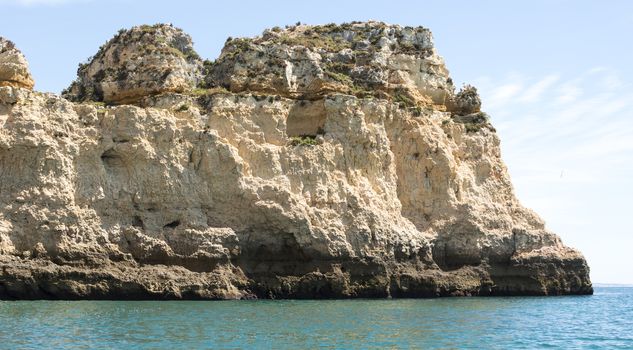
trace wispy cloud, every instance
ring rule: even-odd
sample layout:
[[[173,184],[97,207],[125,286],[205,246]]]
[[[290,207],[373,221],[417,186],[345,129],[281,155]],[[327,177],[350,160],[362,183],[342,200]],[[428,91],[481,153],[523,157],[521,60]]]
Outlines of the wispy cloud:
[[[546,77],[535,83],[527,88],[519,98],[520,101],[525,102],[538,102],[541,98],[544,92],[559,80],[559,75],[551,75]]]
[[[528,77],[513,73],[502,79],[482,78],[476,84],[482,96],[484,110],[490,114],[501,138],[503,157],[508,166],[520,198],[546,215],[549,210],[561,212],[580,203],[594,202],[614,206],[617,200],[624,202],[622,189],[630,186],[633,173],[633,84],[623,81],[618,72],[601,66],[571,77],[555,73],[537,77]],[[608,203],[599,193],[612,193]],[[594,197],[577,201],[592,192]],[[551,217],[561,218],[552,212]],[[583,220],[574,216],[574,220]]]
[[[489,113],[500,137],[502,154],[510,172],[518,197],[525,206],[535,209],[547,222],[548,227],[561,235],[567,244],[582,249],[592,265],[592,275],[595,279],[621,281],[630,281],[630,276],[609,276],[608,271],[616,271],[627,256],[621,247],[630,246],[633,232],[629,223],[630,199],[633,195],[633,84],[626,76],[606,67],[597,67],[572,76],[555,73],[531,77],[514,73],[502,78],[485,77],[475,82],[482,97],[484,110]]]
[[[523,89],[523,85],[519,82],[510,82],[499,86],[493,89],[490,94],[486,99],[486,103],[490,106],[495,106],[499,107],[503,106],[507,103],[512,101],[519,92]]]
[[[560,85],[554,93],[557,95],[557,102],[564,104],[565,103],[570,103],[576,100],[582,93],[582,89],[578,86],[579,80],[572,80]]]

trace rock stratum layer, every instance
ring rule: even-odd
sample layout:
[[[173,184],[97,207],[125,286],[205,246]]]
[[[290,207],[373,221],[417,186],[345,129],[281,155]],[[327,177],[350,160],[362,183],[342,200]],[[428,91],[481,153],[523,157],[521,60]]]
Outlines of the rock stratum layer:
[[[522,295],[591,294],[588,266],[580,252],[564,246],[535,213],[519,205],[500,155],[499,139],[481,107],[475,88],[468,86],[456,94],[442,58],[436,54],[428,29],[394,26],[376,22],[274,28],[253,39],[229,39],[216,62],[200,60],[188,36],[170,25],[140,26],[118,33],[88,63],[80,65],[78,79],[60,96],[31,91],[18,84],[1,84],[0,92],[0,299],[185,299],[415,297],[474,295]]]

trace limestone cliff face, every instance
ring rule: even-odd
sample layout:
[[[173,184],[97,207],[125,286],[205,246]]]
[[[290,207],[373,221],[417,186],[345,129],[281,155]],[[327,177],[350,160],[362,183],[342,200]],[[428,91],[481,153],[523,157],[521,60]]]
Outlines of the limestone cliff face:
[[[518,204],[500,154],[499,141],[472,86],[456,94],[441,58],[435,53],[429,30],[372,23],[274,28],[255,39],[231,39],[216,62],[199,63],[187,36],[169,26],[153,26],[152,34],[138,34],[141,27],[122,32],[80,70],[80,77],[64,95],[73,101],[16,87],[0,87],[0,298],[126,298],[130,299],[223,298],[420,297],[450,295],[584,294],[592,291],[587,264],[579,252],[563,245],[536,214]],[[137,51],[147,43],[172,43],[174,37],[184,38],[185,56]],[[181,88],[174,89],[166,70],[183,78]],[[111,60],[113,52],[127,53],[128,59]]]

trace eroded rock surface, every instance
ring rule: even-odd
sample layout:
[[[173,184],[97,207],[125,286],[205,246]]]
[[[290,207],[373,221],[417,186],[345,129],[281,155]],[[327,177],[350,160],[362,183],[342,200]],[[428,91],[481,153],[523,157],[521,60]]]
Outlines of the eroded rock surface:
[[[0,298],[108,298],[147,299],[411,297],[454,295],[535,295],[592,293],[587,264],[579,252],[563,245],[536,214],[518,204],[500,154],[499,140],[473,91],[455,95],[443,63],[429,71],[403,70],[389,66],[391,58],[426,69],[425,60],[442,61],[432,48],[429,30],[403,28],[371,22],[319,27],[300,26],[266,31],[260,38],[229,40],[218,62],[206,64],[204,88],[181,93],[149,91],[135,97],[135,105],[105,106],[91,102],[75,103],[59,97],[10,87],[0,89]],[[335,84],[322,69],[325,60],[361,47],[373,55],[385,52],[387,65],[377,68],[387,76],[376,85],[366,85],[351,72],[365,68],[356,55],[346,84]],[[324,45],[316,39],[337,42],[339,32],[345,47]],[[250,43],[235,53],[236,40]],[[373,93],[358,95],[358,85]],[[313,36],[317,32],[314,44],[300,44]],[[271,63],[273,57],[282,59],[281,67]],[[406,90],[410,100],[397,97]],[[403,78],[394,84],[391,74]],[[82,83],[92,84],[88,74]],[[134,78],[129,84],[143,84]]]
[[[68,99],[74,101],[101,101],[113,104],[133,103],[145,96],[167,92],[181,92],[195,88],[201,78],[202,61],[194,49],[191,38],[179,29],[167,24],[158,24],[152,26],[144,25],[121,31],[104,45],[87,63],[79,65],[77,80],[62,95]]]
[[[19,87],[28,89],[32,89],[34,85],[34,82],[30,73],[27,61],[22,53],[15,47],[14,43],[0,36],[0,86],[8,86]]]
[[[413,28],[390,25],[380,22],[354,22],[341,25],[332,24],[321,26],[298,25],[282,29],[277,27],[264,32],[260,37],[228,39],[221,55],[209,70],[206,81],[210,85],[219,85],[236,92],[249,91],[307,99],[318,99],[335,91],[360,96],[391,97],[396,100],[412,104],[434,104],[442,106],[450,99],[453,87],[443,60],[435,51],[430,30],[422,27]]]

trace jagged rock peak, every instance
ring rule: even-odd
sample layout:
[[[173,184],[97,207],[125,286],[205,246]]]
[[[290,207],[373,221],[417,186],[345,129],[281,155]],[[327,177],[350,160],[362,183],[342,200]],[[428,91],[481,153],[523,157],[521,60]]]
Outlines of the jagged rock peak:
[[[191,37],[180,29],[168,24],[136,26],[128,30],[123,29],[98,50],[99,51],[84,64],[80,64],[77,79],[68,89],[63,92],[63,96],[72,101],[101,101],[113,104],[133,103],[143,97],[165,92],[181,92],[196,87],[201,77],[202,61],[194,49]]]
[[[370,21],[310,26],[298,24],[284,29],[276,27],[264,31],[260,37],[228,39],[220,56],[207,70],[205,81],[208,86],[221,86],[234,92],[253,91],[278,94],[283,96],[315,99],[333,92],[346,93],[362,97],[369,96],[388,98],[410,105],[427,105],[446,106],[453,96],[453,85],[443,60],[435,51],[430,30],[422,27],[403,27],[380,22]]]
[[[14,43],[0,36],[0,86],[8,86],[32,89],[34,85],[34,82],[29,70],[28,62],[22,53],[16,48]]]

